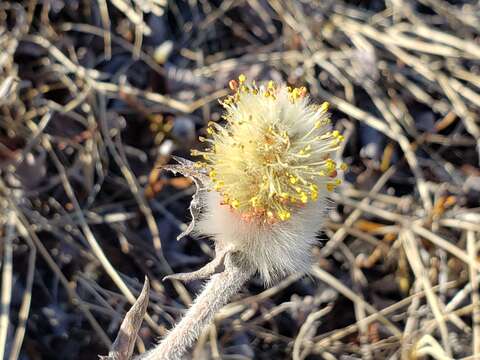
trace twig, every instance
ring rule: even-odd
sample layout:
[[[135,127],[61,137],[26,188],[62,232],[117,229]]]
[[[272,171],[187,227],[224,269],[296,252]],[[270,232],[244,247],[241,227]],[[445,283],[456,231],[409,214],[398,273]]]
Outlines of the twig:
[[[64,275],[43,244],[31,227],[25,216],[23,214],[10,194],[3,181],[0,178],[0,190],[6,197],[16,216],[16,227],[20,233],[27,234],[32,240],[40,254],[52,271],[57,276],[67,292],[70,303],[77,305],[80,310],[85,316],[92,327],[94,329],[105,346],[110,347],[111,343],[110,340],[89,310],[85,306],[76,292],[74,287],[70,283]]]
[[[3,251],[2,282],[0,302],[0,358],[4,358],[5,352],[5,347],[7,339],[10,319],[9,320],[10,312],[10,305],[12,293],[12,269],[13,265],[12,262],[13,258],[12,243],[14,235],[14,213],[11,212],[5,225],[6,230],[5,231]]]
[[[330,274],[325,271],[317,266],[313,266],[312,271],[312,275],[325,282],[332,287],[340,292],[341,294],[349,299],[353,302],[358,302],[362,303],[367,311],[372,314],[377,313],[379,314],[379,319],[389,330],[394,336],[401,337],[401,331],[390,321],[378,312],[373,306],[366,302],[357,295],[351,290]]]
[[[426,294],[427,300],[432,310],[432,312],[438,324],[442,338],[442,342],[448,353],[451,354],[451,350],[448,336],[448,332],[445,321],[442,315],[442,312],[440,308],[440,301],[438,297],[436,297],[432,289],[432,286],[424,268],[416,243],[415,238],[412,232],[408,230],[404,230],[402,239],[407,258],[417,279],[421,282]]]
[[[107,5],[106,0],[97,0],[99,8],[100,8],[100,14],[103,26],[105,31],[104,40],[104,47],[105,57],[108,61],[111,57],[111,33],[110,28],[111,24]]]
[[[344,222],[343,226],[338,230],[335,233],[321,251],[322,256],[326,257],[330,255],[334,249],[338,246],[338,244],[344,240],[347,234],[347,232],[344,227],[349,227],[353,225],[356,220],[362,215],[362,209],[356,208],[347,218]],[[371,195],[378,193],[393,174],[395,173],[396,169],[395,167],[390,167],[378,180],[368,194]],[[363,204],[367,204],[371,201],[368,195],[360,202]]]
[[[292,356],[293,360],[300,360],[304,358],[303,353],[301,357],[300,352],[302,343],[307,334],[311,329],[314,325],[314,323],[327,314],[332,310],[332,304],[331,304],[321,309],[309,314],[305,321],[300,328],[300,329],[293,345]]]
[[[28,234],[23,227],[18,227],[20,235],[24,238],[28,245],[30,251],[28,261],[28,266],[25,289],[21,305],[18,314],[18,322],[14,337],[12,342],[9,360],[17,360],[19,357],[26,330],[26,324],[30,311],[32,296],[32,290],[34,279],[36,259],[37,252],[34,244]]]
[[[471,288],[471,301],[474,306],[472,313],[473,334],[472,349],[472,356],[480,356],[480,306],[479,283],[478,271],[475,267],[471,266],[469,268],[469,272]],[[467,251],[471,259],[471,263],[477,262],[477,252],[478,252],[476,239],[475,238],[475,233],[472,231],[467,231]]]
[[[80,225],[87,241],[100,263],[112,280],[131,304],[134,304],[136,300],[134,296],[110,262],[99,244],[90,228],[86,222],[82,211],[63,167],[52,148],[47,136],[43,136],[42,143],[49,153],[58,171],[65,190],[76,211]],[[157,332],[161,334],[161,331],[154,320],[147,314],[146,316],[146,320],[151,327]]]
[[[225,270],[222,272],[211,277],[206,286],[194,302],[186,314],[183,318],[157,347],[137,359],[141,360],[178,360],[182,359],[185,353],[199,336],[201,332],[212,320],[216,312],[230,300],[243,286],[253,273],[252,269],[240,263],[229,254],[225,260]]]

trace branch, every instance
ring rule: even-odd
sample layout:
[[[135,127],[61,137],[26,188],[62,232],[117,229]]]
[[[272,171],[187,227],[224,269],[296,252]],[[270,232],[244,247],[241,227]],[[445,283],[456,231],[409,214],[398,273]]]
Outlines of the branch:
[[[158,346],[150,351],[140,356],[135,360],[180,360],[188,349],[192,346],[206,326],[210,324],[216,312],[222,308],[242,287],[249,279],[253,273],[251,267],[241,265],[234,263],[231,254],[227,254],[225,261],[225,270],[218,274],[213,275],[206,285],[204,289],[196,299],[184,317]]]

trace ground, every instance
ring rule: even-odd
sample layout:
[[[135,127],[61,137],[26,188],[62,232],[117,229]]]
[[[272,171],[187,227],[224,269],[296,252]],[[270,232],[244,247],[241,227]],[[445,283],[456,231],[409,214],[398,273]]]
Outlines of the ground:
[[[241,1],[93,0],[25,0],[0,2],[0,259],[1,265],[0,358],[11,359],[94,359],[108,352],[123,317],[139,293],[146,275],[152,286],[147,316],[140,330],[135,352],[148,348],[176,322],[200,288],[202,283],[161,282],[168,273],[197,270],[214,256],[210,241],[189,236],[177,242],[176,237],[189,223],[188,205],[194,190],[190,180],[160,171],[162,165],[173,162],[172,155],[190,158],[190,149],[202,148],[197,136],[205,134],[208,121],[222,121],[218,100],[229,94],[228,82],[243,73],[249,79],[270,80],[306,87],[315,102],[329,101],[334,127],[343,133],[346,141],[337,154],[348,166],[343,184],[332,194],[331,209],[314,252],[314,264],[310,276],[293,275],[268,289],[256,278],[219,315],[192,350],[194,359],[473,359],[480,355],[480,311],[478,286],[480,223],[480,4],[476,1],[419,0],[328,1],[248,0]]]

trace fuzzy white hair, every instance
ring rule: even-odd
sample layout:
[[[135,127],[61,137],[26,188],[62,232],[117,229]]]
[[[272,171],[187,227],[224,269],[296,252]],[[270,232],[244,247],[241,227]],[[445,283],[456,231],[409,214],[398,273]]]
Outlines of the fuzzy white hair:
[[[226,205],[221,205],[221,196],[215,191],[202,193],[203,206],[200,217],[195,225],[194,231],[198,235],[210,236],[215,242],[217,249],[227,249],[233,252],[239,252],[251,263],[258,272],[265,284],[271,284],[292,273],[307,272],[311,264],[311,253],[312,247],[317,242],[316,235],[322,226],[328,206],[327,194],[321,194],[318,201],[309,203],[303,208],[294,213],[289,221],[270,224],[262,222],[246,221]]]

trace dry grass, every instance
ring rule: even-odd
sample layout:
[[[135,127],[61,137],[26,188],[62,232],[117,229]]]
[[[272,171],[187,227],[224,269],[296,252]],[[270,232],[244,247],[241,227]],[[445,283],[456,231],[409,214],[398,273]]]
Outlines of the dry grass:
[[[108,352],[124,314],[141,291],[144,275],[149,277],[152,290],[148,310],[135,348],[142,352],[178,318],[200,286],[160,281],[168,273],[194,270],[213,256],[206,240],[189,238],[177,243],[174,237],[186,228],[188,200],[192,192],[190,181],[160,173],[158,167],[170,161],[171,153],[186,156],[210,119],[219,119],[220,108],[215,100],[225,95],[227,81],[242,72],[249,78],[282,80],[298,86],[305,85],[316,100],[329,100],[336,126],[348,138],[340,154],[350,166],[344,184],[333,197],[335,204],[318,248],[311,277],[291,276],[268,290],[254,279],[241,297],[223,309],[193,350],[193,359],[298,359],[480,359],[479,249],[480,229],[480,5],[475,1],[418,0],[280,1],[54,0],[3,1],[0,5],[0,140],[1,270],[0,359],[91,359]]]

